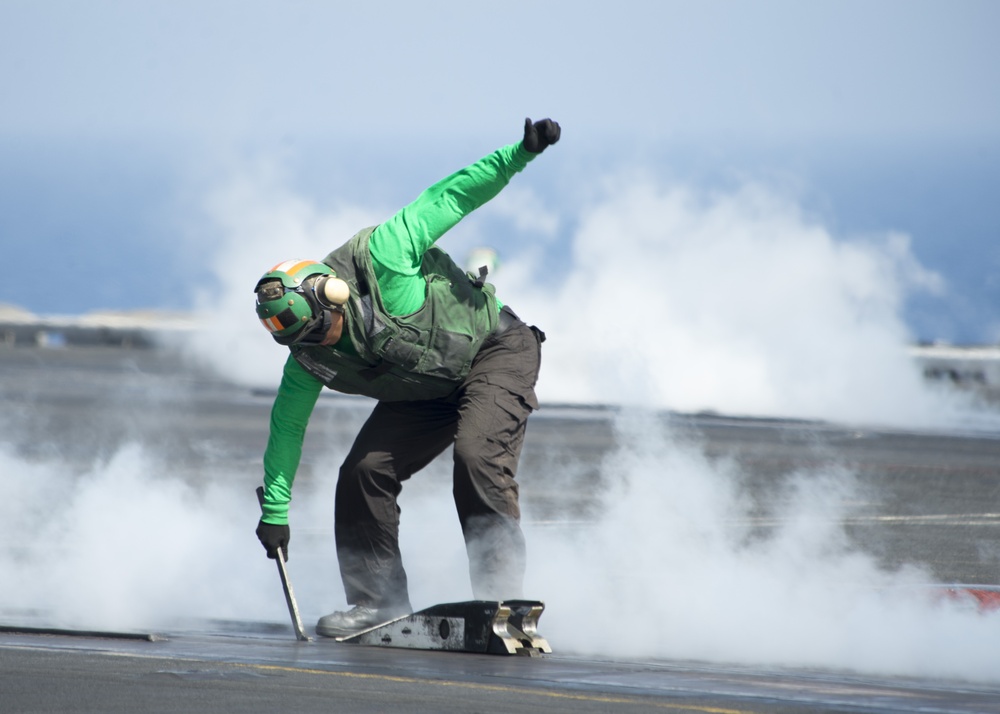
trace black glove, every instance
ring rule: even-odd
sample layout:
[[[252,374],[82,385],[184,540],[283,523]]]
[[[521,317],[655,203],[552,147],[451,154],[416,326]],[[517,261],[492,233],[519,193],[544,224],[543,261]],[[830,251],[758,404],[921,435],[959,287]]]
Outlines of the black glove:
[[[561,131],[559,124],[547,118],[533,123],[530,118],[526,118],[525,123],[523,145],[530,153],[541,153],[547,146],[557,143],[560,137]]]
[[[284,560],[288,562],[288,546],[290,538],[290,529],[287,524],[279,525],[266,523],[261,520],[258,525],[256,531],[256,535],[267,552],[267,558],[276,559],[278,548],[281,548]]]

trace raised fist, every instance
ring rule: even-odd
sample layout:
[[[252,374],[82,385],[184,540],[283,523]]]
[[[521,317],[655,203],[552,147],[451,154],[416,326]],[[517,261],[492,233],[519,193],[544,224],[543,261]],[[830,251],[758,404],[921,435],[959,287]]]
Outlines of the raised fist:
[[[561,130],[558,123],[547,118],[533,123],[529,117],[525,120],[523,144],[526,150],[532,153],[541,153],[547,146],[557,143],[560,137]]]

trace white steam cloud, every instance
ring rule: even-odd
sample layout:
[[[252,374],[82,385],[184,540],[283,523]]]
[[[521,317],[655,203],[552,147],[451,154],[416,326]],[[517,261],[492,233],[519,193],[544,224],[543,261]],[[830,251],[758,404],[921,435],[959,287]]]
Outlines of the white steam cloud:
[[[889,572],[849,544],[841,522],[861,492],[851,473],[835,467],[801,471],[788,479],[774,515],[778,527],[756,533],[751,505],[742,491],[742,475],[735,463],[706,459],[696,444],[675,441],[650,413],[626,410],[614,425],[618,444],[600,464],[604,493],[595,523],[535,522],[529,508],[525,512],[529,551],[528,594],[547,602],[541,630],[560,652],[592,653],[604,656],[677,658],[776,666],[824,667],[882,674],[943,677],[986,682],[999,682],[995,664],[1000,654],[1000,616],[980,613],[970,603],[933,598],[930,575],[914,565]],[[276,574],[254,538],[253,475],[208,462],[194,469],[207,477],[201,482],[179,475],[171,465],[136,443],[84,469],[58,459],[30,460],[0,452],[3,473],[18,474],[0,508],[0,518],[21,538],[0,550],[0,564],[8,585],[0,594],[1,616],[44,626],[150,631],[213,619],[284,622],[286,614]],[[402,545],[415,607],[471,598],[463,541],[450,498],[448,461],[440,459],[406,485],[402,498]],[[346,606],[337,571],[332,532],[333,490],[337,467],[348,443],[334,441],[319,460],[320,478],[298,487],[294,504],[291,573],[307,627],[321,615]],[[545,488],[576,488],[572,469],[547,473]],[[330,413],[327,419],[360,421],[364,414]]]
[[[572,273],[560,286],[545,285],[538,265],[506,264],[502,294],[547,331],[545,380],[539,390],[543,398],[555,401],[622,403],[681,410],[862,421],[928,424],[954,416],[951,404],[925,388],[905,348],[910,338],[900,315],[905,298],[913,290],[941,291],[941,278],[920,266],[910,251],[908,236],[892,234],[863,241],[838,240],[829,230],[807,218],[799,206],[768,187],[752,183],[730,193],[708,194],[643,177],[617,183],[580,216],[573,240]]]
[[[905,352],[908,336],[899,311],[911,289],[941,290],[940,280],[916,262],[903,235],[853,242],[840,239],[776,191],[752,183],[730,193],[707,194],[642,177],[610,186],[575,221],[545,219],[521,224],[550,234],[558,224],[574,224],[570,273],[556,284],[545,282],[545,266],[505,252],[496,280],[501,298],[548,333],[540,392],[544,402],[610,402],[634,405],[616,424],[617,446],[600,467],[604,492],[596,524],[550,527],[529,524],[529,593],[548,602],[541,630],[560,650],[841,668],[998,681],[1000,618],[983,616],[959,603],[931,602],[919,587],[930,577],[916,567],[888,572],[849,545],[841,523],[857,484],[845,470],[803,471],[788,482],[775,530],[755,533],[737,465],[706,459],[696,444],[678,443],[654,428],[643,407],[910,424],[948,423],[956,408],[924,386]],[[98,462],[81,466],[56,457],[28,459],[0,447],[6,497],[0,504],[0,521],[23,537],[0,550],[0,569],[11,584],[0,590],[0,612],[38,612],[53,625],[141,628],[183,616],[282,620],[284,606],[273,568],[252,535],[257,509],[251,490],[261,475],[209,460],[180,474],[145,445],[141,433],[133,444]],[[265,167],[219,190],[208,200],[218,281],[202,303],[212,328],[191,349],[230,378],[246,384],[276,386],[285,352],[268,338],[253,315],[251,286],[268,267],[290,257],[320,257],[386,212],[347,206],[323,211],[286,189],[277,173]],[[463,543],[451,502],[446,459],[407,483],[403,496],[402,542],[415,607],[471,597]],[[306,622],[344,605],[332,538],[333,486],[349,437],[330,439],[311,482],[297,484],[293,510],[292,573]],[[319,435],[365,415],[354,407],[349,415],[317,412],[309,433]],[[574,473],[555,470],[546,477],[574,489]],[[627,613],[628,627],[598,624],[615,612]]]
[[[907,350],[911,337],[901,316],[905,300],[915,291],[943,292],[943,281],[914,258],[908,236],[895,233],[849,240],[832,234],[779,189],[751,182],[729,192],[706,192],[641,175],[608,182],[578,217],[561,221],[523,186],[511,186],[530,215],[514,219],[507,194],[480,210],[481,215],[506,222],[516,234],[530,233],[538,245],[513,254],[504,241],[492,241],[500,256],[500,269],[492,276],[502,299],[547,333],[540,397],[549,402],[628,404],[654,408],[926,426],[952,423],[969,408],[950,396],[928,389]],[[283,355],[264,336],[251,310],[251,285],[269,266],[291,257],[321,257],[362,227],[379,221],[389,212],[348,206],[323,211],[285,189],[275,171],[265,168],[231,183],[213,194],[207,209],[216,226],[214,245],[218,279],[204,304],[214,332],[206,336],[200,350],[225,373],[254,384],[274,384]],[[571,226],[568,275],[553,279],[566,265],[548,266],[538,257],[560,223]],[[469,248],[468,233],[485,240],[480,216],[473,215],[441,241],[461,264]],[[218,350],[220,336],[234,349]]]
[[[911,565],[891,572],[881,569],[872,557],[852,549],[841,523],[861,491],[852,474],[839,468],[799,472],[787,480],[774,531],[753,534],[753,510],[741,490],[741,474],[737,465],[709,461],[695,445],[680,443],[665,433],[651,414],[633,411],[624,413],[617,422],[618,446],[602,462],[602,476],[611,487],[597,523],[583,532],[540,527],[530,532],[533,583],[547,604],[544,632],[549,639],[587,653],[624,656],[647,656],[838,668],[871,672],[999,681],[995,664],[1000,654],[1000,616],[984,616],[968,603],[942,601],[934,598],[930,575]]]
[[[45,626],[88,628],[153,628],[175,617],[243,617],[264,614],[268,598],[254,598],[254,593],[266,593],[261,573],[245,566],[256,561],[258,544],[247,538],[246,522],[237,522],[239,494],[222,480],[196,488],[175,477],[168,463],[151,459],[137,444],[120,451],[111,458],[83,468],[59,459],[35,461],[0,452],[0,469],[5,475],[5,497],[0,504],[0,517],[19,538],[1,551],[0,567],[6,580],[0,599],[0,612],[42,617]]]

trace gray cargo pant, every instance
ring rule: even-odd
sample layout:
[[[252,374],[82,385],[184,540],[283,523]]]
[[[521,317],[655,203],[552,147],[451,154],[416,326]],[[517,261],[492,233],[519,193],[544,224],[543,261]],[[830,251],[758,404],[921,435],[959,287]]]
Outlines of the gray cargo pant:
[[[400,510],[396,501],[404,481],[454,444],[453,494],[469,557],[473,592],[475,599],[500,600],[521,598],[525,565],[525,542],[519,523],[518,485],[515,478],[528,416],[538,405],[534,390],[540,364],[541,332],[515,319],[510,327],[489,337],[478,352],[468,376],[452,396],[434,400],[378,403],[361,430],[341,468],[336,490],[335,529],[338,559],[348,603],[379,608],[410,609],[406,579],[398,542]]]

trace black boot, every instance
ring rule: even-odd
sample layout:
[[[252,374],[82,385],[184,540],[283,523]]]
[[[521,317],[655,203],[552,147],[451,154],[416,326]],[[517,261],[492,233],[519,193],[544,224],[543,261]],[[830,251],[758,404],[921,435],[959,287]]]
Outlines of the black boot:
[[[317,634],[326,637],[345,637],[370,628],[410,614],[410,608],[375,608],[364,605],[357,605],[349,610],[335,612],[320,618],[316,627]]]

